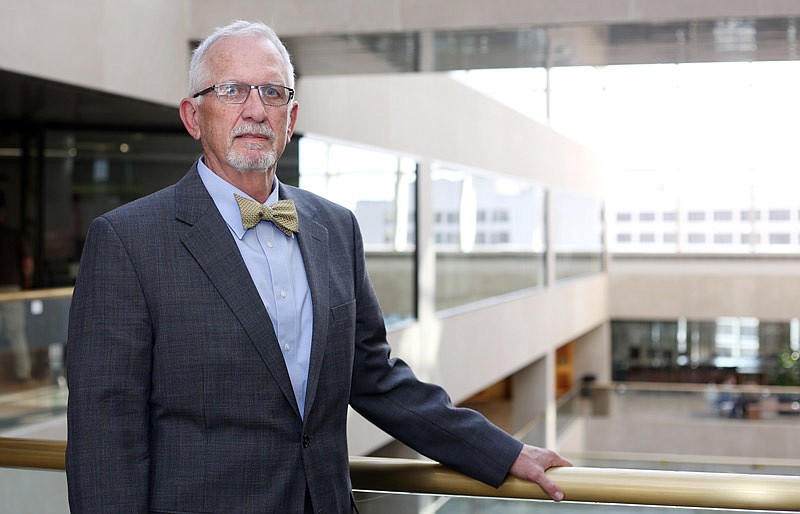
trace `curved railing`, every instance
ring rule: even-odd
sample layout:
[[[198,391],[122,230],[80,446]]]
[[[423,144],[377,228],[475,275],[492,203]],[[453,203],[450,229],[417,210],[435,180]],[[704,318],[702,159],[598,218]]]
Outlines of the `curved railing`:
[[[564,490],[569,501],[727,509],[792,511],[800,509],[800,477],[794,476],[632,470],[570,467],[553,469],[547,472]],[[496,489],[468,478],[441,465],[427,461],[416,460],[351,457],[350,462],[352,482],[355,489],[394,492],[409,492],[426,494],[528,499],[545,499],[543,492],[531,483],[511,477]],[[65,442],[57,441],[0,438],[0,467],[12,467],[63,470]]]

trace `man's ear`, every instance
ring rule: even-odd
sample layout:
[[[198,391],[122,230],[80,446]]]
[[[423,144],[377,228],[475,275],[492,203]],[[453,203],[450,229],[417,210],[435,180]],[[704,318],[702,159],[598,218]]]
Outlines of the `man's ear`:
[[[198,117],[198,107],[192,99],[184,98],[179,105],[179,113],[184,126],[189,134],[196,140],[201,140],[201,133],[199,124],[197,119]]]
[[[297,119],[297,115],[299,106],[297,102],[295,101],[292,106],[289,112],[287,127],[287,142],[290,141],[294,131],[295,124]]]

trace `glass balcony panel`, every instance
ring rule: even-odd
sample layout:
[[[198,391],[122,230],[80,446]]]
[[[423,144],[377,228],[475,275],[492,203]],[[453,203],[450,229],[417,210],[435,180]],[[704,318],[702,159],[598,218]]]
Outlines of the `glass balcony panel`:
[[[599,273],[603,271],[603,255],[599,252],[556,252],[555,261],[555,277],[556,281]]]
[[[358,221],[362,233],[368,271],[388,326],[414,318],[416,314],[416,191],[417,162],[412,159],[386,151],[370,150],[345,144],[331,142],[312,137],[302,137],[299,144],[299,186],[303,189],[316,193],[351,210]]]
[[[49,434],[45,427],[52,423],[53,418],[62,418],[66,410],[67,397],[64,370],[68,317],[71,295],[71,288],[50,290],[24,291],[0,294],[0,435],[63,439],[65,435],[63,428]],[[28,427],[38,426],[36,432],[28,432]]]
[[[436,309],[443,310],[528,288],[543,286],[546,281],[545,244],[545,195],[543,186],[530,181],[501,174],[437,166],[432,174],[434,209],[433,229],[436,246]]]
[[[480,514],[594,514],[674,514],[678,513],[711,514],[741,513],[743,510],[709,509],[686,507],[637,505],[565,502],[557,503],[545,500],[502,499],[396,493],[356,491],[355,496],[359,511],[364,514]],[[777,511],[747,510],[748,514],[786,512],[790,511]]]
[[[555,277],[556,281],[599,273],[604,269],[603,255],[604,249],[603,203],[601,199],[566,191],[555,190],[551,192],[552,214],[552,245],[555,256]]]
[[[543,415],[538,417],[525,427],[521,432],[516,435],[523,443],[545,448],[547,445],[545,417]]]
[[[797,431],[800,426],[800,388],[751,386],[738,386],[731,384],[669,384],[617,383],[591,386],[587,409],[588,414],[581,437],[582,447],[568,456],[579,465],[641,469],[796,475],[800,472],[800,448],[797,444]]]
[[[66,477],[63,471],[38,470],[0,467],[0,504],[4,513],[15,514],[64,514],[69,512]]]
[[[741,459],[731,458],[713,459],[699,456],[695,459],[681,460],[679,456],[671,457],[663,454],[659,455],[641,455],[637,458],[620,454],[608,453],[569,455],[569,459],[577,466],[585,467],[674,471],[751,474],[800,476],[800,460],[793,463],[771,463],[765,460],[757,463],[748,463]]]
[[[522,253],[524,254],[472,252],[468,254],[457,252],[449,252],[439,251],[437,255],[437,296],[436,300],[437,310],[443,310],[515,291],[520,289],[542,285],[545,281],[545,254]]]
[[[597,415],[631,419],[695,420],[714,422],[736,419],[751,422],[767,420],[772,423],[800,426],[800,388],[774,386],[738,385],[724,382],[720,384],[635,384],[617,383],[613,385],[592,386],[592,412]]]
[[[556,431],[557,437],[561,437],[569,428],[572,424],[582,416],[580,397],[580,388],[574,388],[558,400],[556,413]]]

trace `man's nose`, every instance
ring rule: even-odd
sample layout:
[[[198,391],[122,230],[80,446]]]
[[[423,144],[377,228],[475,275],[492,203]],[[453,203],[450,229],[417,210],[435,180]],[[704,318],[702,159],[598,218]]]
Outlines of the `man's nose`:
[[[267,118],[266,107],[261,100],[260,95],[257,89],[252,89],[249,94],[243,105],[242,117],[258,122],[262,122]]]

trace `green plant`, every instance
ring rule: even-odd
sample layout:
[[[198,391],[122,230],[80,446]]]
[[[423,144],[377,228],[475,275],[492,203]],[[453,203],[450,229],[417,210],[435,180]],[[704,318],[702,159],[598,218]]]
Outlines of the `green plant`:
[[[787,350],[778,355],[775,367],[772,374],[771,383],[775,385],[788,386],[800,386],[800,351],[794,350]]]

